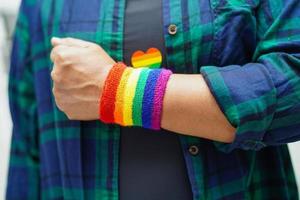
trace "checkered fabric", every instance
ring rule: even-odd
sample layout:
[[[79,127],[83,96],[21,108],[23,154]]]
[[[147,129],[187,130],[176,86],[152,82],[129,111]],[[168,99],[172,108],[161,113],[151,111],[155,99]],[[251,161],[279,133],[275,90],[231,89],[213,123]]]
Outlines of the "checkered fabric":
[[[300,140],[300,0],[162,0],[163,8],[163,26],[167,60],[167,67],[177,73],[202,73],[220,107],[228,119],[237,129],[235,141],[229,145],[194,137],[179,135],[193,194],[194,200],[237,199],[299,199],[293,171],[286,143]],[[13,131],[7,191],[7,199],[87,199],[118,200],[118,169],[120,133],[118,125],[106,125],[98,121],[71,121],[56,107],[51,90],[52,84],[50,77],[52,66],[49,56],[51,48],[50,40],[51,36],[80,38],[100,44],[116,61],[122,61],[125,0],[23,0],[16,25],[12,55],[9,89],[10,104],[13,121]],[[199,148],[199,154],[193,155],[187,151],[192,144]],[[177,26],[177,34],[169,34],[168,28],[171,23]]]

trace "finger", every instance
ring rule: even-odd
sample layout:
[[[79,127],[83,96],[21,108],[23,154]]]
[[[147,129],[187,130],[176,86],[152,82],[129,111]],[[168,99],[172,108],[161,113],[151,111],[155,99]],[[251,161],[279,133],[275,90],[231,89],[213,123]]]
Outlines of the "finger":
[[[68,66],[74,63],[78,62],[79,59],[80,61],[80,55],[81,55],[85,54],[85,50],[86,52],[87,50],[80,47],[68,46],[60,45],[55,47],[54,47],[52,51],[50,56],[54,63],[60,66]]]
[[[78,50],[78,47],[74,47],[62,45],[57,45],[59,46],[55,46],[52,50],[50,54],[50,57],[52,61],[54,61],[58,58],[63,59],[71,52],[75,51],[76,52],[75,50]]]
[[[55,50],[56,52],[55,48],[53,48],[50,53],[50,58],[53,63],[55,62],[55,56],[56,58],[55,53],[56,53]]]
[[[57,46],[56,46],[52,49],[50,55],[50,60],[51,58],[52,62],[57,62],[55,61],[59,58],[62,59],[64,52],[67,50],[65,46],[59,45]]]
[[[92,45],[93,43],[86,41],[74,38],[69,37],[67,38],[60,38],[60,44],[68,46],[74,46],[86,48]]]
[[[50,73],[50,76],[53,81],[56,77],[57,73],[56,74],[57,70],[57,69],[55,65],[53,65],[52,70]]]
[[[52,37],[51,39],[51,43],[53,47],[57,46],[61,44],[61,38],[56,37]]]

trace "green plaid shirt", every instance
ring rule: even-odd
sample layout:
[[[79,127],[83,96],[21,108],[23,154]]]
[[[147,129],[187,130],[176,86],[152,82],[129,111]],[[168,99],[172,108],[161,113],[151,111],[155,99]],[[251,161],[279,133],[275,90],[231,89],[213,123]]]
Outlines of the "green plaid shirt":
[[[218,143],[199,138],[180,135],[180,140],[194,199],[298,199],[297,187],[286,143],[300,140],[300,0],[163,0],[163,22],[167,67],[178,73],[202,73],[220,107],[228,119],[237,129],[235,142],[228,144]],[[100,44],[116,61],[121,61],[123,56],[123,31],[125,0],[23,0],[16,26],[12,56],[9,90],[10,104],[13,121],[13,132],[7,192],[7,199],[100,199],[118,200],[119,127],[115,125],[106,125],[98,121],[83,122],[70,120],[56,107],[51,90],[50,72],[53,66],[49,58],[51,48],[50,41],[51,36],[73,37],[91,41]],[[171,23],[177,26],[177,34],[169,34],[168,28]],[[190,154],[189,147],[193,145],[200,149],[198,154]]]

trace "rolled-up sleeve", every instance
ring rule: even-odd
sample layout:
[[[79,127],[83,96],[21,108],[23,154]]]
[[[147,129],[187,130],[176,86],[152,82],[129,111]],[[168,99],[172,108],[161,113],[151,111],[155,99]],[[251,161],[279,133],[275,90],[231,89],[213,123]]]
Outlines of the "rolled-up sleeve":
[[[296,0],[277,0],[281,2],[277,9],[267,13],[258,13],[257,18],[259,29],[264,31],[264,35],[258,43],[252,62],[244,65],[216,66],[202,66],[201,73],[215,98],[222,111],[229,121],[236,129],[235,138],[234,142],[229,144],[216,142],[217,147],[223,151],[227,152],[235,149],[258,150],[266,146],[283,144],[296,141],[300,139],[300,1]],[[271,21],[270,23],[260,23],[259,20],[264,20],[263,16],[268,16]],[[269,8],[263,7],[257,12],[267,12]]]

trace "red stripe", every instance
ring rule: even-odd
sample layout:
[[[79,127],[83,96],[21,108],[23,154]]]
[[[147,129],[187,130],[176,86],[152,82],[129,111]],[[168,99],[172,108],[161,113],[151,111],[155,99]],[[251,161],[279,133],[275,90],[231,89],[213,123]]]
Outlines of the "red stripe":
[[[114,123],[114,116],[115,104],[117,89],[123,73],[126,68],[126,65],[120,62],[118,62],[113,66],[108,75],[105,81],[100,102],[99,111],[99,119],[104,122],[107,123]]]

